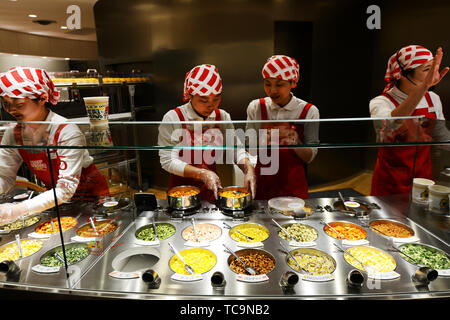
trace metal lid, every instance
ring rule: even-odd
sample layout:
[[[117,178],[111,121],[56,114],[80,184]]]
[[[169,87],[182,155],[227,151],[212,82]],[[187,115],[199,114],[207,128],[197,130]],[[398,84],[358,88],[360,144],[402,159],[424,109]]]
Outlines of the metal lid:
[[[276,197],[278,198],[273,198],[268,201],[268,206],[272,209],[273,209],[284,212],[291,212],[293,211],[295,207],[304,207],[305,203],[303,199],[295,197]]]

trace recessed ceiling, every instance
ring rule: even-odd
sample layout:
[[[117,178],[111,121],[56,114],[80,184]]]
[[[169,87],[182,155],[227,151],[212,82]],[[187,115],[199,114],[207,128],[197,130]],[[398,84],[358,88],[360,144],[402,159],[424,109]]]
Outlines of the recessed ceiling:
[[[10,0],[0,0],[0,29],[10,30],[32,34],[53,37],[76,40],[96,41],[95,25],[93,7],[97,0],[18,0],[14,1]],[[70,14],[66,13],[67,9],[70,5],[78,5],[81,10],[81,30],[76,30],[60,29],[65,25]],[[33,20],[53,20],[57,22],[46,25],[41,25],[33,22]],[[35,15],[38,17],[29,17],[29,15]]]

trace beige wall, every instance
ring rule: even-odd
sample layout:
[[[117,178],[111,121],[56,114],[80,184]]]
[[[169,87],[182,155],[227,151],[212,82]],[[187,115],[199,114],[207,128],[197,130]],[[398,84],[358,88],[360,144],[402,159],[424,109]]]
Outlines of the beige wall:
[[[89,41],[83,41],[71,40],[34,35],[6,30],[0,29],[0,52],[17,54],[41,56],[70,58],[77,60],[97,60],[98,58],[97,42]]]

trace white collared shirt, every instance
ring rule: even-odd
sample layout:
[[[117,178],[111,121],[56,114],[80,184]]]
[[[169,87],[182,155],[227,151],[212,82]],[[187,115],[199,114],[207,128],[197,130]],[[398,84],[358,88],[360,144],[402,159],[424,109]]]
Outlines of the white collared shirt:
[[[291,93],[292,98],[284,107],[280,107],[278,104],[274,103],[270,97],[264,97],[265,100],[268,120],[298,120],[307,102],[296,97]],[[320,142],[318,132],[318,123],[304,123],[304,144],[317,144]],[[261,120],[261,109],[259,99],[255,99],[249,103],[247,110],[247,120]],[[311,106],[304,119],[320,119],[320,114],[318,109],[315,105]],[[247,123],[247,129],[253,128],[258,131],[261,127],[261,123]],[[312,154],[310,161],[308,163],[312,162],[317,154],[318,150],[317,148],[311,148]]]
[[[180,120],[175,110],[170,110],[163,117],[162,123],[159,127],[158,142],[158,146],[177,146],[180,142],[180,136],[175,134],[177,129],[181,129],[181,124],[166,122],[179,122]],[[162,168],[172,174],[180,176],[184,176],[184,171],[185,167],[188,163],[182,160],[179,156],[180,149],[174,149],[159,150],[160,161]],[[190,102],[189,102],[179,107],[184,117],[185,121],[197,121],[201,122],[208,121],[216,121],[216,115],[214,111],[205,119],[198,115],[193,108]],[[236,152],[233,152],[233,159],[237,165],[248,156],[244,148],[235,148]],[[225,130],[234,130],[233,124],[229,123],[225,124],[221,124],[220,127],[225,142]],[[220,108],[220,113],[221,121],[231,121],[230,114]],[[217,124],[206,124],[201,127],[213,127]],[[188,124],[187,128],[191,130],[194,125]]]
[[[55,189],[59,204],[66,202],[71,198],[77,189],[82,168],[86,168],[92,164],[93,160],[87,149],[57,149],[57,154],[67,165],[64,170],[60,168],[58,178]],[[17,176],[17,172],[23,162],[18,150],[14,148],[0,148],[0,193],[6,192],[13,187]],[[61,146],[86,146],[85,137],[76,124],[68,124],[61,130],[57,144]],[[42,145],[53,145],[54,135],[60,124],[67,122],[67,119],[50,111],[45,121],[55,123],[50,125],[44,124],[36,130],[43,136],[45,141],[41,141]],[[31,213],[38,213],[53,207],[55,205],[53,188],[25,202]],[[14,133],[14,125],[6,130],[1,143],[3,146],[8,145],[17,145]],[[25,145],[30,144],[29,141],[37,137],[26,134],[21,134]],[[38,152],[45,152],[45,149],[39,149]],[[49,136],[41,134],[47,132]],[[27,149],[30,153],[34,149]],[[38,145],[35,141],[33,144]]]

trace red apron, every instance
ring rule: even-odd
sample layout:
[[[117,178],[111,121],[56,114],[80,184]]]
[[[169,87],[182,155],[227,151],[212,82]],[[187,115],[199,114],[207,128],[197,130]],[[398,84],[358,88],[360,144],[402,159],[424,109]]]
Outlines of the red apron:
[[[172,174],[169,186],[169,189],[175,187],[175,186],[186,185],[199,187],[201,191],[200,196],[201,200],[206,200],[211,202],[215,202],[215,199],[213,191],[209,190],[203,182],[199,180],[191,178],[187,178]],[[190,161],[185,161],[189,164],[195,167],[205,169],[216,172],[216,165],[214,161],[210,161],[213,159],[204,159],[209,156],[205,155],[206,150],[201,152],[201,164],[194,164],[195,154],[196,150],[198,154],[199,150],[190,149],[190,151],[181,149],[179,153],[179,157],[183,159],[184,152],[190,152]],[[194,132],[188,129],[186,124],[182,124],[183,131],[183,135],[189,132],[189,137],[185,136],[184,137],[188,142],[188,146],[194,146]],[[174,109],[178,116],[180,121],[184,122],[185,120],[184,116],[179,108]],[[220,109],[216,108],[214,112],[216,116],[216,121],[221,121]],[[210,151],[213,158],[215,155],[215,150],[208,150]]]
[[[432,179],[432,169],[430,153],[430,146],[400,146],[396,147],[382,147],[378,148],[378,154],[372,180],[371,195],[378,196],[396,194],[406,194],[410,192],[413,178],[418,177]],[[412,120],[406,120],[405,122],[407,129],[403,134],[397,134],[394,141],[401,142],[410,142],[418,140],[423,142],[422,137],[430,136],[434,126],[434,122],[429,122],[427,127],[421,126],[417,127]],[[428,108],[424,108],[416,109],[411,116],[416,116],[423,115],[427,118],[436,119],[436,113],[427,111],[434,106],[428,92],[424,95],[428,104]],[[399,103],[391,96],[387,93],[383,93],[397,108]],[[414,159],[416,157],[414,164]]]
[[[100,173],[93,163],[88,167],[82,169],[79,183],[75,193],[72,197],[73,201],[82,197],[86,199],[109,195],[109,188],[106,180]],[[53,189],[52,178],[50,174],[50,168],[46,151],[33,153],[33,149],[28,150],[24,149],[18,149],[19,153],[25,163],[37,177],[41,181],[43,182],[47,190]],[[53,178],[55,182],[58,180],[59,174],[59,169],[64,170],[67,168],[67,164],[63,159],[63,157],[59,156],[56,149],[49,151],[51,160]],[[23,145],[22,132],[22,128],[19,123],[14,129],[15,140],[18,145]],[[53,144],[56,145],[58,141],[61,130],[67,125],[65,123],[58,126],[54,136]]]
[[[267,200],[275,197],[286,196],[294,196],[304,199],[308,198],[308,186],[305,171],[304,163],[297,155],[293,149],[278,149],[279,153],[279,169],[277,174],[273,175],[261,175],[261,168],[266,167],[270,167],[271,164],[264,165],[259,161],[259,157],[255,168],[255,172],[257,179],[257,187],[255,199],[260,200]],[[267,109],[264,98],[260,98],[261,114],[261,120],[268,120]],[[302,141],[304,140],[304,136],[303,125],[289,125],[295,130]],[[307,103],[300,115],[299,119],[305,119],[306,115],[312,104]],[[269,129],[275,126],[267,123],[262,126],[263,129]],[[272,151],[269,147],[268,156],[270,157]]]

